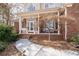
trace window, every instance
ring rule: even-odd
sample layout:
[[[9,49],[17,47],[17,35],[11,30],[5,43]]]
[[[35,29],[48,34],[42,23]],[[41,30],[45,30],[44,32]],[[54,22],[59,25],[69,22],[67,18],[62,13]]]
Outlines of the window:
[[[49,6],[49,4],[47,2],[45,5],[45,8],[48,8]]]
[[[35,7],[32,3],[28,8],[28,11],[35,11]]]
[[[48,20],[46,24],[47,28],[52,29],[56,29],[57,28],[56,25],[56,21],[52,20],[49,20],[49,22]]]
[[[43,33],[50,33],[48,32],[53,33],[57,33],[58,26],[57,21],[53,20],[48,20],[47,19],[45,28],[43,28]]]
[[[57,7],[63,7],[65,5],[62,3],[45,3],[45,8],[57,8],[55,7],[59,8]]]

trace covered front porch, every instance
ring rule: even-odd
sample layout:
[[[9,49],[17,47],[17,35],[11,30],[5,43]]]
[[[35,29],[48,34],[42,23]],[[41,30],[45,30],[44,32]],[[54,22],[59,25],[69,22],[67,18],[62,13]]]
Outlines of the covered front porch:
[[[59,9],[54,9],[44,10],[38,11],[27,13],[23,13],[19,14],[20,18],[19,19],[19,34],[24,34],[37,35],[37,34],[40,35],[44,34],[49,35],[47,34],[52,35],[64,35],[65,40],[67,40],[67,19],[66,21],[65,19],[67,14],[67,9],[65,8],[57,8]],[[64,26],[65,30],[64,30],[64,34],[62,34],[63,31],[61,31],[61,22],[62,20],[61,19],[65,20],[64,22]]]

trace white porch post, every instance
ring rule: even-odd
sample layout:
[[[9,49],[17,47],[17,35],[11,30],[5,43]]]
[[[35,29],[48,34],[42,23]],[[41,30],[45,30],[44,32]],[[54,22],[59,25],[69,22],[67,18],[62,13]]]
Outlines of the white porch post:
[[[67,8],[65,6],[65,16],[67,16]]]
[[[59,21],[60,23],[59,14],[59,10],[58,12],[58,34],[60,34],[60,28]]]
[[[39,13],[38,15],[38,35],[39,33]]]
[[[65,21],[65,40],[67,40],[67,21]]]
[[[67,40],[67,21],[65,21],[65,40]],[[67,16],[67,7],[65,7],[65,16]]]
[[[21,34],[21,27],[22,29],[21,25],[22,27],[21,20],[21,16],[19,19],[19,34]]]

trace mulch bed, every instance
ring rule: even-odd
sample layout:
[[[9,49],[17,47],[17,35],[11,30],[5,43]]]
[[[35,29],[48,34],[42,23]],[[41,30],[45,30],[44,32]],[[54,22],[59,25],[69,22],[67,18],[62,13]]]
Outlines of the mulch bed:
[[[75,48],[73,45],[68,42],[64,41],[58,41],[60,40],[56,41],[52,41],[46,40],[40,40],[34,39],[30,41],[32,41],[32,42],[42,45],[55,48],[57,49],[70,50],[79,51],[79,48]]]
[[[4,51],[0,52],[0,56],[22,56],[22,54],[15,48],[14,44],[9,44],[9,45]]]

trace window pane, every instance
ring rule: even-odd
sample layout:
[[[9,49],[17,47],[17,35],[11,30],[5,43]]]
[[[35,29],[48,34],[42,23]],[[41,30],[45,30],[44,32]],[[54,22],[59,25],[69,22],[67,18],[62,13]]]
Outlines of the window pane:
[[[45,8],[48,8],[49,6],[49,4],[47,2],[45,5]]]
[[[47,26],[50,30],[50,28],[54,28],[54,21],[49,20],[48,22],[47,20]]]
[[[29,21],[28,25],[28,29],[29,31],[33,31],[34,29],[34,22],[33,21]]]
[[[31,21],[30,26],[31,24],[30,28],[31,26],[30,30],[33,30],[33,23]]]

